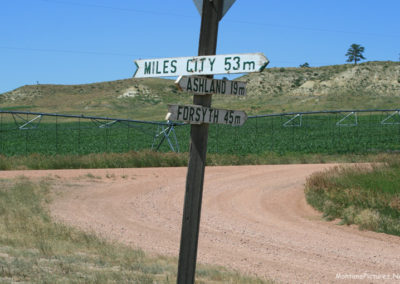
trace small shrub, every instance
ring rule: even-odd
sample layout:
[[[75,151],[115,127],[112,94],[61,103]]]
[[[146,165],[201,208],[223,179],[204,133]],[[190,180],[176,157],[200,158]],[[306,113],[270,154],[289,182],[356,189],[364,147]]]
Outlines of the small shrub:
[[[354,206],[351,206],[344,209],[343,214],[343,224],[350,225],[355,223],[355,218],[357,215],[357,211]]]
[[[392,198],[389,204],[390,207],[395,210],[400,211],[400,196],[396,196]]]
[[[301,86],[304,79],[303,77],[299,77],[294,81],[293,85],[294,87],[298,87]]]
[[[340,217],[340,206],[339,206],[332,201],[331,200],[327,200],[324,202],[323,213],[324,213],[323,216],[324,218],[331,221],[332,220],[338,217]]]
[[[310,66],[308,62],[304,62],[306,63],[299,65],[299,67],[304,68],[310,68]]]
[[[87,173],[86,176],[87,178],[94,179],[101,179],[101,177],[100,176],[96,176],[91,173]]]
[[[380,231],[395,235],[400,235],[400,223],[398,219],[394,219],[387,216],[381,215],[380,218],[380,223],[381,221],[380,227]]]
[[[361,230],[370,230],[377,231],[379,227],[379,219],[380,221],[379,213],[370,209],[364,209],[356,216],[354,220]]]

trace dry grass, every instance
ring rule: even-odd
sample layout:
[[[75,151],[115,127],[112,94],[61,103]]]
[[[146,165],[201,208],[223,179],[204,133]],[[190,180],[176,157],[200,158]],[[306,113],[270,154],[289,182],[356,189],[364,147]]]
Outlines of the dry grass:
[[[388,157],[381,163],[369,165],[359,165],[343,167],[339,167],[323,172],[314,174],[307,180],[305,193],[308,202],[317,209],[323,212],[323,216],[328,220],[332,220],[338,218],[342,219],[342,224],[358,224],[360,229],[370,230],[392,234],[400,235],[400,212],[398,204],[400,197],[400,161],[399,157]]]

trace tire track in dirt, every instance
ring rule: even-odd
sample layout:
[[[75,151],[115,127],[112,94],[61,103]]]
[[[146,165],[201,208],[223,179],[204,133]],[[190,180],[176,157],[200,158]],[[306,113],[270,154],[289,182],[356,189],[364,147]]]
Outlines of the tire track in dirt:
[[[336,222],[323,221],[320,214],[310,207],[305,200],[303,190],[306,177],[312,173],[334,166],[333,165],[286,165],[207,167],[206,172],[199,242],[198,262],[222,265],[249,274],[291,283],[326,283],[338,281],[336,275],[389,275],[393,278],[386,282],[394,282],[393,274],[400,276],[400,238],[372,232],[360,231],[352,226],[338,226]],[[142,249],[151,253],[178,257],[182,212],[187,168],[145,168],[141,169],[111,169],[32,171],[22,171],[25,176],[32,177],[51,176],[55,179],[54,200],[51,205],[51,212],[56,219],[66,223]],[[0,178],[16,176],[22,172],[0,172]],[[367,277],[366,282],[375,282]],[[380,283],[385,281],[375,280]]]

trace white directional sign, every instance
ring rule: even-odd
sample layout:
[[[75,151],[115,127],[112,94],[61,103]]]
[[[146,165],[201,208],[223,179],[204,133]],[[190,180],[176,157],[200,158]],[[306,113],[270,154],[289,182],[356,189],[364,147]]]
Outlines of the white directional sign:
[[[228,110],[211,108],[205,107],[198,105],[168,105],[169,112],[166,118],[167,120],[187,122],[191,124],[213,123],[229,125],[236,126],[242,126],[247,119],[247,114],[243,111]]]
[[[209,79],[204,77],[188,76],[180,76],[175,83],[180,90],[186,91],[191,93],[200,94],[216,94],[231,95],[246,96],[246,82],[242,82],[236,81],[225,80]]]
[[[260,72],[266,67],[269,62],[267,58],[261,53],[250,53],[246,54],[239,54],[217,55],[206,56],[186,57],[168,58],[152,59],[134,60],[137,67],[136,73],[134,74],[134,78],[164,77],[177,76],[184,76],[203,75],[243,73]]]
[[[222,18],[234,3],[237,0],[224,0],[222,12]],[[193,0],[194,3],[200,14],[201,16],[202,14],[203,0]]]

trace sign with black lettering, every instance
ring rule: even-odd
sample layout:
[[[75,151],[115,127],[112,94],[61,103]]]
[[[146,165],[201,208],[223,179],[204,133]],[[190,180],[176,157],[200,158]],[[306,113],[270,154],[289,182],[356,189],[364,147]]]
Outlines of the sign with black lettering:
[[[171,58],[151,59],[135,60],[135,62],[137,69],[133,77],[136,78],[162,77],[181,76],[206,75],[242,73],[261,72],[266,67],[269,62],[267,58],[261,53],[250,53],[246,54],[215,55],[209,56],[183,57]]]
[[[166,120],[176,121],[187,122],[191,124],[201,124],[205,123],[216,124],[214,123],[236,126],[242,126],[247,119],[247,114],[243,111],[230,110],[210,108],[197,105],[168,105],[168,109],[169,113],[167,115]]]
[[[205,77],[187,76],[180,76],[175,83],[179,89],[185,91],[196,94],[218,94],[229,95],[246,96],[246,82],[235,81],[225,80],[209,79]]]

